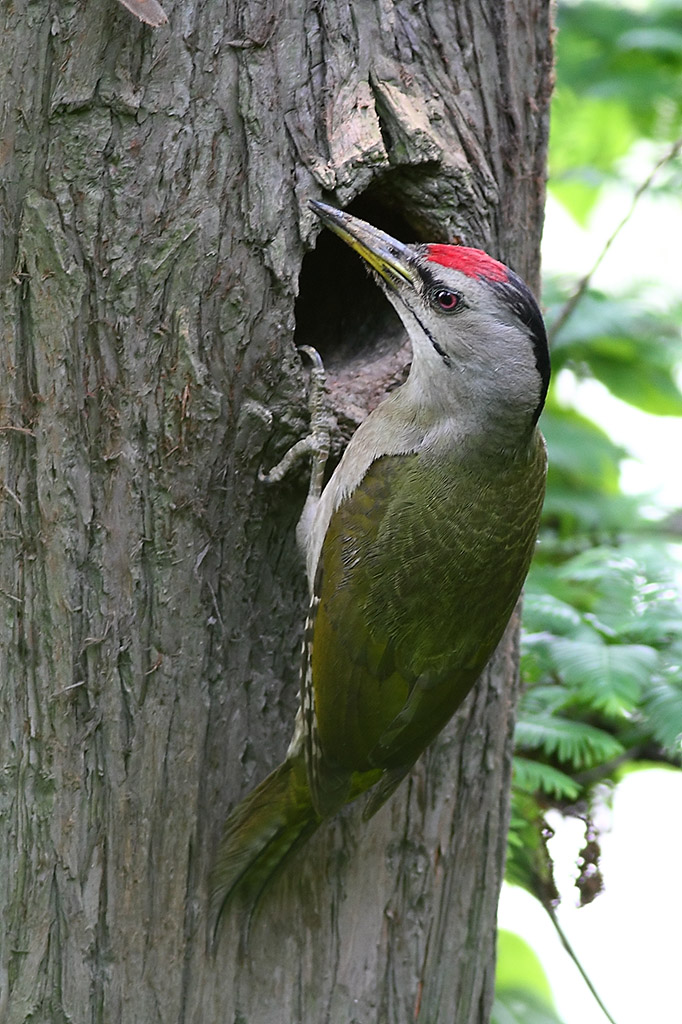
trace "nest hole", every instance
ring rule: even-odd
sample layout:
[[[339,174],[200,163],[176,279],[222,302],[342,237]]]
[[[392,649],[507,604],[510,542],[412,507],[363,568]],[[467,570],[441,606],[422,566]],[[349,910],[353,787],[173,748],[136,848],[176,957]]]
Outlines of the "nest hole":
[[[397,314],[361,258],[337,236],[327,229],[321,231],[315,249],[304,257],[299,280],[299,293],[295,308],[296,324],[295,345],[311,345],[319,351],[325,364],[332,402],[343,435],[349,434],[384,397],[404,380],[408,372],[411,354],[405,330]],[[415,231],[399,213],[370,194],[364,194],[348,206],[348,211],[378,227],[402,241],[414,241]]]

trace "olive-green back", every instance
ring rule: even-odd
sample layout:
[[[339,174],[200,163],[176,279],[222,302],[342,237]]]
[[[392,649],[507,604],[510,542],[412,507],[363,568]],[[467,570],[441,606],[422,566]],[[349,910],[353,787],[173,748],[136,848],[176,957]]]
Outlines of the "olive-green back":
[[[322,547],[316,588],[319,601],[314,622],[312,667],[317,733],[322,755],[327,764],[352,771],[410,766],[460,704],[480,674],[501,637],[521,590],[534,549],[545,484],[546,458],[543,438],[537,432],[528,458],[500,459],[492,473],[489,465],[469,466],[421,454],[382,457],[372,464],[362,482],[333,515]]]

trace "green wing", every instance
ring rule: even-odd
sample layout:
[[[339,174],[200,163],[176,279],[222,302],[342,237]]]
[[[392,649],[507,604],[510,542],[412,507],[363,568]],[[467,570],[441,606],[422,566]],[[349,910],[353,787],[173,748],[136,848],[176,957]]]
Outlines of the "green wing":
[[[544,446],[540,440],[531,460],[514,463],[490,479],[473,469],[438,464],[419,455],[381,458],[372,464],[361,484],[333,515],[321,552],[311,663],[318,740],[325,762],[348,772],[408,768],[454,712],[480,674],[503,633],[521,589],[533,551],[544,490]]]

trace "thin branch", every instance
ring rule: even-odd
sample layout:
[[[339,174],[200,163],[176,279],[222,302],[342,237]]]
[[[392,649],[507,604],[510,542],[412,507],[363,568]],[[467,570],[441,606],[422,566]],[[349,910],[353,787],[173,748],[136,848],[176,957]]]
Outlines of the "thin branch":
[[[564,948],[578,970],[590,991],[592,995],[610,1024],[617,1024],[606,1008],[599,995],[572,947],[559,922],[553,907],[551,905],[542,903],[549,916],[560,940]]]
[[[593,277],[609,250],[611,246],[631,218],[640,199],[649,189],[661,168],[675,158],[682,149],[682,137],[676,140],[670,148],[656,163],[646,178],[638,187],[634,193],[629,209],[607,240],[601,252],[591,268],[578,284],[573,294],[565,304],[549,332],[549,339],[551,343],[554,339],[574,310],[589,286]]]

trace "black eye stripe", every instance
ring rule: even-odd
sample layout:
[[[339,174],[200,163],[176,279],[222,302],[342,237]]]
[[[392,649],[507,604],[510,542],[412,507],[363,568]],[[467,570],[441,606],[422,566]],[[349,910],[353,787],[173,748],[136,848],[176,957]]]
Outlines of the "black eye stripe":
[[[443,349],[435,340],[429,333],[428,335],[430,340],[435,350],[439,355],[442,359],[444,363],[447,367],[451,367],[451,361],[450,357]]]
[[[452,363],[451,357],[448,354],[436,340],[421,319],[417,315],[414,310],[410,310],[410,312],[421,328],[425,335],[431,343],[434,349],[441,358],[445,366],[451,367]]]

